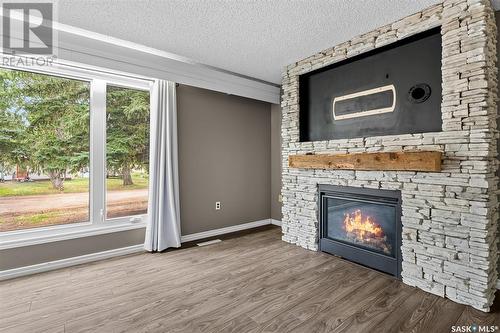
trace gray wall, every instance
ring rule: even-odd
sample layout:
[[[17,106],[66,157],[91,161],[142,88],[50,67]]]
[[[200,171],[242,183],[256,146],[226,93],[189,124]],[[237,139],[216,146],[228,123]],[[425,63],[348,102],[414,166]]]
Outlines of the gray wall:
[[[270,139],[270,104],[202,89],[182,85],[177,88],[178,116],[180,197],[181,209],[181,230],[184,235],[270,218],[270,172],[271,162]],[[215,210],[215,201],[220,201],[222,207],[220,211]]]
[[[177,89],[178,115],[180,192],[181,208],[181,231],[184,235],[271,218],[271,121],[270,104],[249,99],[182,85]],[[56,242],[0,251],[0,270],[4,270],[19,267],[140,244],[144,242],[144,229],[134,230]],[[221,201],[223,208],[219,211],[215,210],[215,201]]]
[[[282,217],[281,212],[281,203],[279,199],[281,188],[281,106],[273,104],[271,107],[271,218],[276,220],[281,221]]]
[[[133,230],[88,237],[74,239],[49,243],[9,249],[0,251],[0,270],[3,270],[20,267],[37,264],[50,261],[62,259],[119,248],[140,244],[144,242],[144,237],[145,229],[142,228]]]

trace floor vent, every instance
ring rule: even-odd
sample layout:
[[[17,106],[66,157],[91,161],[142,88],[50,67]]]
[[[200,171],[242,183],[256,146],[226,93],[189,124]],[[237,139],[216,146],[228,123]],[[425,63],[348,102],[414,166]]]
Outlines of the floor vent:
[[[205,242],[197,243],[197,246],[205,246],[215,244],[221,242],[221,240],[220,239],[217,239],[208,241]]]

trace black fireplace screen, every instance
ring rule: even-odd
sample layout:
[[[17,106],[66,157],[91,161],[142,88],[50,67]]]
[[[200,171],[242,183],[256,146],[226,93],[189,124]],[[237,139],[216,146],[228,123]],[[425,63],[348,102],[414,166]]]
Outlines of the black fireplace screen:
[[[386,272],[399,277],[401,269],[401,257],[400,253],[401,235],[401,206],[400,191],[394,191],[324,185],[320,185],[320,208],[321,213],[320,220],[320,250],[334,254],[358,263]]]
[[[337,198],[327,198],[326,202],[328,214],[326,229],[328,238],[355,245],[388,256],[395,257],[396,241],[396,220],[395,206],[361,201],[348,200]]]

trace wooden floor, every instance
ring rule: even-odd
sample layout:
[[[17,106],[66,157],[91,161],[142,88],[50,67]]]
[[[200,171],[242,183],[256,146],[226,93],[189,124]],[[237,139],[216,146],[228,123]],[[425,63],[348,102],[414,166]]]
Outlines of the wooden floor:
[[[451,325],[500,325],[500,313],[496,304],[493,313],[486,314],[405,285],[385,275],[326,254],[309,251],[280,241],[280,229],[269,227],[206,247],[191,247],[160,254],[139,254],[79,266],[8,281],[0,282],[0,332],[7,332],[286,332],[451,332]]]

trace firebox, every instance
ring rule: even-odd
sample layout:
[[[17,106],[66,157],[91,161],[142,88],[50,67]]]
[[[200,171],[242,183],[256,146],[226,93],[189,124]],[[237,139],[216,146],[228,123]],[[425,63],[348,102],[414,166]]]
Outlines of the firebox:
[[[400,279],[401,267],[401,195],[400,191],[372,189],[327,185],[319,185],[320,222],[320,250],[392,275]]]

